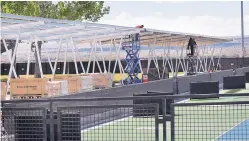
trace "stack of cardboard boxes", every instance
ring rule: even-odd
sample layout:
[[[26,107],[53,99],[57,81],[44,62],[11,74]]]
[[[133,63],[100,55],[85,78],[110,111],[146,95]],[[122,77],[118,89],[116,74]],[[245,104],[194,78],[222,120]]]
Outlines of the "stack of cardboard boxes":
[[[52,96],[62,95],[67,94],[73,94],[100,88],[107,88],[111,87],[112,82],[111,79],[111,74],[109,73],[97,73],[93,74],[88,74],[74,75],[55,76],[50,82],[48,78],[25,78],[11,79],[10,84],[10,92],[12,97],[29,96],[39,95],[41,97],[45,95]],[[1,85],[2,86],[1,93],[6,94],[7,87],[6,83],[2,82]],[[3,97],[5,96],[1,95],[2,99],[5,98]]]
[[[80,76],[55,76],[53,80],[56,81],[61,81],[66,80],[68,83],[67,87],[68,89],[68,93],[72,94],[81,92],[81,86],[82,88],[81,80]]]

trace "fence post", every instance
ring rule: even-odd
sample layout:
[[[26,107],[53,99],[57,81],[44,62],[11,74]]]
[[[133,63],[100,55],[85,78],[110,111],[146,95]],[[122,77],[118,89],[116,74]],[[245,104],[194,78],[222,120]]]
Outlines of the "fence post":
[[[54,141],[54,125],[53,121],[54,117],[53,110],[53,105],[52,101],[50,101],[49,106],[50,111],[49,112],[50,117],[49,118],[50,132],[50,141]]]
[[[175,120],[175,115],[174,106],[172,103],[170,107],[171,111],[171,141],[175,141],[175,131],[174,133],[175,129],[175,122],[174,124]]]
[[[155,141],[159,141],[159,106],[157,103],[155,106],[155,135],[156,133],[155,137]]]
[[[43,112],[43,133],[44,133],[43,137],[43,141],[47,141],[47,121],[46,123],[47,119],[47,111],[44,107]]]
[[[163,114],[162,112],[163,116],[163,141],[166,141],[167,140],[166,127],[166,109],[167,111],[166,104],[166,99],[164,99],[166,98],[162,99],[162,106]]]
[[[61,122],[61,115],[62,117],[61,113],[61,109],[59,108],[57,108],[57,122],[58,120],[57,125],[57,135],[58,141],[61,141],[62,139],[62,135],[61,132],[62,134],[61,130],[62,131],[61,127],[62,129]]]

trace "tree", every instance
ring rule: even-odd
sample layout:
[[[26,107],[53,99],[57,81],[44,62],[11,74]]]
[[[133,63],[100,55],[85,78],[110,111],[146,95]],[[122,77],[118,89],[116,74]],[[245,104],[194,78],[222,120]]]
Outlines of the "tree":
[[[2,1],[1,4],[1,12],[5,13],[21,15],[32,16],[48,18],[60,19],[75,20],[83,20],[96,22],[97,21],[106,14],[109,14],[110,8],[109,6],[105,7],[104,6],[104,2],[102,1],[61,1],[56,3],[51,1]]]

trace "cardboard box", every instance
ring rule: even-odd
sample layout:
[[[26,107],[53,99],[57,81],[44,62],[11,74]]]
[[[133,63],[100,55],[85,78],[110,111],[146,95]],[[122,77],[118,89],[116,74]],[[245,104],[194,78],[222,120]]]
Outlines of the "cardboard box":
[[[46,84],[49,79],[47,78],[21,78],[17,79],[11,79],[10,84],[10,93],[13,95],[30,95],[43,94],[47,94],[46,88]]]
[[[1,82],[1,100],[5,100],[6,99],[7,87],[7,83],[5,82]]]
[[[48,96],[50,97],[52,96],[56,96],[68,94],[68,87],[67,89],[68,85],[67,87],[68,82],[64,80],[65,81],[48,81],[46,85],[46,88],[48,92]]]
[[[55,79],[53,80],[57,81],[66,80],[68,83],[68,92],[71,93],[77,93],[81,92],[81,84],[82,86],[81,81],[81,77],[79,76],[58,76],[53,78]]]
[[[93,78],[93,86],[96,88],[106,88],[111,87],[111,74],[107,73],[103,73],[101,74],[92,74]]]

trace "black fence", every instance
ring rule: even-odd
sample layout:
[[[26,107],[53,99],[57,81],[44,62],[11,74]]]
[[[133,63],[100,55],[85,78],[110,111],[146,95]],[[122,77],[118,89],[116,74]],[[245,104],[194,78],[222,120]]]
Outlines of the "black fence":
[[[2,101],[2,129],[4,129],[2,133],[2,139],[9,141],[26,141],[30,140],[35,141],[111,141],[171,141],[184,141],[189,140],[193,141],[220,140],[248,140],[249,110],[249,93],[239,94],[207,94],[201,95],[197,94],[185,95],[163,95],[163,93],[154,93],[156,96],[140,96],[108,98],[69,99],[27,100],[20,100]],[[134,100],[152,100],[154,99],[155,103],[132,104]],[[194,98],[208,98],[206,102],[203,102],[198,99],[190,100]],[[174,102],[169,106],[166,101],[170,99]],[[179,99],[189,99],[184,101],[179,101]],[[159,114],[159,109],[162,109],[162,114]],[[169,108],[171,112],[167,112]],[[217,102],[216,100],[222,100]]]
[[[159,134],[158,131],[159,126],[158,117],[158,105],[151,105],[118,105],[96,106],[89,106],[67,107],[63,107],[58,109],[58,113],[60,113],[59,119],[58,132],[58,136],[60,141],[78,140],[91,141],[115,141],[120,140],[131,141],[135,140],[140,141],[158,141]],[[67,122],[71,120],[71,123]]]
[[[197,140],[206,141],[210,141],[214,140],[221,141],[229,140],[238,141],[249,140],[249,131],[248,127],[249,123],[249,101],[242,101],[240,102],[230,102],[196,103],[180,103],[172,105],[172,109],[173,115],[171,125],[172,129],[172,141],[193,141]]]

